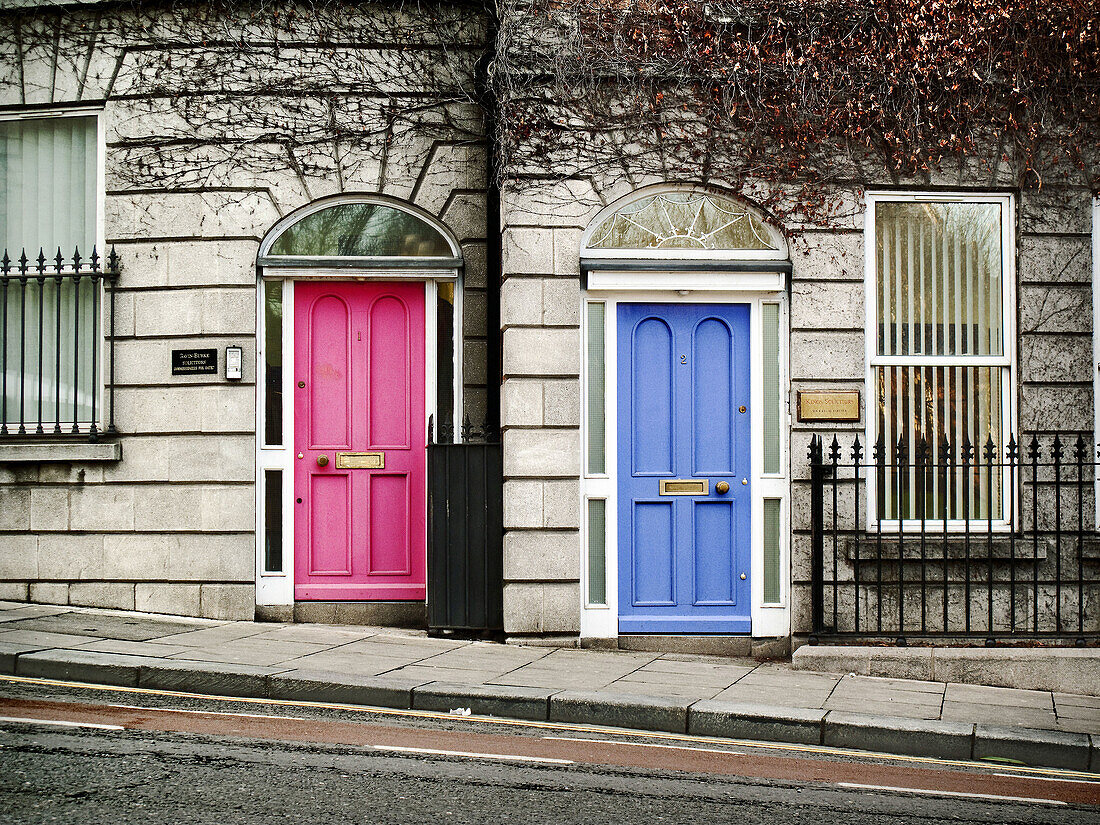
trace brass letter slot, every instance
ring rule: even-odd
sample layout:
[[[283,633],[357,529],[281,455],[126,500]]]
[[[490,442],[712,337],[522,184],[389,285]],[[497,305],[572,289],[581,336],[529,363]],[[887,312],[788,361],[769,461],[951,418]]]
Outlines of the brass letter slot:
[[[682,479],[668,479],[660,481],[659,490],[661,496],[676,495],[709,495],[709,479],[688,480]]]
[[[336,452],[336,469],[383,469],[385,465],[384,452]]]

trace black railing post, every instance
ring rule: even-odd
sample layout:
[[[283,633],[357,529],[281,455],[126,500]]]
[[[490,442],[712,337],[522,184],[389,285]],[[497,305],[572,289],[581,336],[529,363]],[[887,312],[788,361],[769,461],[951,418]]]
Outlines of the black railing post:
[[[837,632],[839,628],[839,578],[838,497],[838,486],[840,445],[837,437],[835,434],[829,450],[832,501],[832,631]]]
[[[998,454],[990,433],[984,448],[987,471],[986,499],[987,517],[987,628],[986,647],[995,645],[994,632],[994,565],[993,520],[994,516],[993,499],[994,460]]]
[[[811,606],[812,632],[815,636],[824,633],[824,561],[823,557],[824,545],[824,483],[825,469],[823,461],[821,437],[815,434],[811,440],[809,453],[811,484]]]
[[[109,403],[107,433],[112,434],[117,433],[114,416],[115,372],[115,300],[117,284],[120,273],[119,258],[113,245],[107,260],[107,265],[104,275],[104,284],[110,283],[110,364],[108,405]],[[93,269],[98,268],[98,257],[93,246]]]
[[[854,541],[853,576],[854,583],[853,588],[854,620],[853,627],[854,633],[859,633],[861,629],[860,614],[860,585],[861,579],[860,560],[860,537],[863,529],[860,518],[860,500],[861,464],[863,457],[863,448],[856,434],[851,452],[853,465],[853,484],[854,516],[853,531]]]

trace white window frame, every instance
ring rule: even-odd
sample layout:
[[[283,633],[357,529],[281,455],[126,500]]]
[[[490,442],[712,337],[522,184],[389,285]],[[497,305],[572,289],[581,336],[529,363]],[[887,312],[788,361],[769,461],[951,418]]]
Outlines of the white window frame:
[[[48,108],[36,108],[0,113],[0,122],[42,120],[50,120],[73,117],[95,118],[96,142],[95,185],[95,236],[93,245],[103,262],[107,255],[105,225],[105,209],[106,127],[103,106],[72,106],[56,107],[52,106]],[[106,327],[106,290],[101,279],[96,310],[98,317],[99,340],[95,344],[96,373],[98,384],[94,389],[97,394],[95,402],[97,412],[95,424],[100,436],[106,435],[106,391],[108,379],[105,347],[108,331]],[[78,435],[65,430],[64,435],[71,440],[86,441],[89,430],[82,427]],[[82,250],[82,260],[88,262],[92,250]],[[13,260],[20,254],[20,250],[8,250]],[[38,252],[27,249],[27,256],[34,259]],[[43,426],[54,425],[53,421],[43,421]],[[51,257],[49,250],[43,250],[49,261]],[[62,425],[73,423],[62,421]]]
[[[876,369],[881,366],[989,366],[1001,368],[1001,434],[1006,438],[1016,433],[1017,344],[1016,327],[1016,220],[1015,199],[1010,194],[921,191],[872,191],[865,194],[866,211],[864,223],[865,293],[865,389],[866,398],[865,464],[873,463],[873,449],[878,437],[877,428],[878,411]],[[882,356],[877,354],[878,322],[877,312],[876,209],[878,203],[973,203],[996,204],[1001,210],[1002,339],[1004,343],[1002,356]],[[905,532],[920,530],[923,523],[925,530],[944,529],[944,520],[890,519],[878,520],[877,515],[877,478],[869,468],[866,473],[867,496],[866,527],[868,531]],[[1009,530],[1012,514],[1018,513],[1011,474],[1002,472],[1001,487],[1002,517],[992,519],[993,530],[1003,532]],[[967,519],[948,519],[946,527],[949,532],[963,532],[968,528]],[[989,520],[973,518],[969,520],[970,530],[977,524],[988,526]],[[976,461],[980,462],[982,445],[975,445]],[[1004,445],[998,445],[1002,452],[1000,459],[1005,460]],[[951,445],[958,461],[958,445]],[[886,445],[888,458],[892,453],[892,445]]]

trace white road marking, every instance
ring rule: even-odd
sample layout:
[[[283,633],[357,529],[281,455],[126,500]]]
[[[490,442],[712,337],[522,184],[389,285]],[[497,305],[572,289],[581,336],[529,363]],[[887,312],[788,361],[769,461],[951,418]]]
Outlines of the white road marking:
[[[881,791],[900,793],[919,794],[950,797],[997,801],[1022,802],[1065,806],[1065,802],[1056,800],[1037,798],[1008,796],[928,789],[886,786],[841,782],[837,786],[851,789]]]
[[[61,720],[54,720],[34,718],[14,717],[0,717],[0,723],[5,722],[50,725],[65,727],[98,729],[101,730],[126,730],[123,726],[104,724],[76,722]]]
[[[372,745],[375,750],[405,753],[489,759],[512,761],[532,762],[565,765],[575,764],[572,760],[516,755],[472,752],[380,745]]]
[[[1000,777],[1018,779],[1024,779],[1036,781],[1056,782],[1082,784],[1100,784],[1100,779],[1093,780],[1085,779],[1072,779],[1037,776],[1031,776],[1018,774],[1004,773],[994,773],[991,775]]]
[[[704,753],[716,753],[728,755],[745,756],[743,752],[720,749],[702,748],[625,741],[619,740],[588,738],[557,736],[543,736],[543,740],[548,740],[572,742],[582,742],[653,748]]]

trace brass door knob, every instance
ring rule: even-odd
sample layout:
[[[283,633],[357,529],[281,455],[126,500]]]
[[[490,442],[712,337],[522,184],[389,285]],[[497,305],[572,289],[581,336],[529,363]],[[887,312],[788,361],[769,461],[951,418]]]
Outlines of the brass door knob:
[[[326,467],[329,463],[329,459],[326,455],[322,455],[318,456],[317,461],[317,465],[321,467]]]
[[[719,481],[715,486],[715,492],[718,494],[725,494],[729,492],[730,486],[728,482],[724,481]]]

